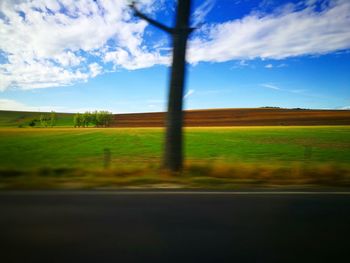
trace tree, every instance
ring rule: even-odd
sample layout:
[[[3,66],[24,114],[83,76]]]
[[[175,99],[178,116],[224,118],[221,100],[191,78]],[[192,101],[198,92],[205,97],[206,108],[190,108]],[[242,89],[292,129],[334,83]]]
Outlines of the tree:
[[[29,123],[28,125],[31,127],[34,127],[36,125],[37,121],[37,119],[32,119]]]
[[[53,111],[51,111],[50,118],[50,123],[51,127],[55,126],[56,124],[57,114]]]
[[[106,111],[102,111],[100,112],[102,116],[102,126],[105,127],[109,127],[111,123],[113,116],[111,112]]]
[[[105,111],[98,111],[100,112],[96,112],[96,126],[99,127],[109,127],[113,119],[113,114],[111,112]]]
[[[170,34],[172,36],[173,48],[171,76],[168,101],[168,108],[166,122],[166,133],[164,159],[164,167],[173,172],[177,172],[182,170],[183,162],[183,134],[182,130],[183,124],[183,100],[185,76],[185,60],[187,41],[189,34],[194,30],[189,27],[189,23],[191,0],[178,0],[176,20],[176,24],[175,28],[170,28],[146,16],[136,9],[134,1],[131,5],[131,7],[134,11],[135,15],[147,21],[151,24]]]
[[[112,122],[113,118],[113,114],[111,112],[105,111],[95,111],[93,112],[86,112],[83,114],[78,113],[74,115],[74,127],[87,127],[91,124],[95,127],[109,127]]]
[[[91,113],[88,111],[86,111],[82,116],[82,126],[84,127],[88,127],[90,122],[91,117]]]
[[[101,112],[102,111],[98,111],[98,113],[96,110],[96,127],[101,127],[103,124],[103,116]]]
[[[74,115],[74,120],[73,118],[74,124],[75,129],[77,127],[81,127],[82,125],[82,117],[80,113],[78,113]]]
[[[90,117],[90,121],[94,127],[97,127],[98,125],[97,121],[98,111],[93,111],[95,112],[92,112]]]
[[[111,124],[113,120],[113,113],[111,112],[106,111],[106,127],[109,127]]]
[[[48,125],[48,121],[49,119],[46,115],[42,114],[40,116],[40,123],[41,127],[47,127]]]

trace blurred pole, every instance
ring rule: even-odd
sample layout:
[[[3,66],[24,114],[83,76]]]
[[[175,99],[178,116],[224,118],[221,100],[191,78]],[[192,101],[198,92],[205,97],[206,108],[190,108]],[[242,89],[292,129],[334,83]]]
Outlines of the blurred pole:
[[[179,0],[177,9],[176,26],[173,35],[173,52],[170,84],[168,102],[168,108],[166,122],[166,133],[164,159],[164,167],[173,172],[177,172],[182,170],[183,164],[183,103],[186,63],[186,54],[187,40],[191,30],[189,27],[189,22],[191,2],[190,0]]]
[[[191,0],[178,0],[175,28],[171,28],[164,25],[153,19],[148,17],[137,10],[134,1],[131,5],[131,7],[134,11],[135,15],[147,21],[151,24],[172,35],[173,47],[172,65],[170,77],[170,84],[168,98],[168,107],[166,123],[165,150],[163,164],[165,168],[172,172],[178,172],[182,170],[183,164],[183,134],[182,130],[183,124],[183,101],[185,78],[186,56],[187,38],[194,29],[189,27],[189,22],[191,7]]]

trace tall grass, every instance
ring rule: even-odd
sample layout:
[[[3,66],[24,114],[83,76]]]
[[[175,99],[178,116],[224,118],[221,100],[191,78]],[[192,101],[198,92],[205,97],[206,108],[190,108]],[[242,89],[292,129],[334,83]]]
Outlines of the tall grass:
[[[223,163],[214,163],[210,164],[202,163],[186,163],[183,173],[174,175],[167,172],[156,166],[149,166],[128,168],[110,169],[84,169],[80,168],[62,169],[54,169],[46,168],[23,171],[17,170],[0,170],[0,189],[54,189],[59,188],[64,189],[71,188],[78,189],[101,188],[126,188],[134,187],[161,188],[165,187],[188,188],[225,189],[234,189],[242,187],[293,187],[297,186],[310,187],[320,186],[335,187],[350,187],[350,167],[331,164],[307,165],[303,163],[295,163],[291,166],[244,163],[238,163],[234,165],[230,165]]]

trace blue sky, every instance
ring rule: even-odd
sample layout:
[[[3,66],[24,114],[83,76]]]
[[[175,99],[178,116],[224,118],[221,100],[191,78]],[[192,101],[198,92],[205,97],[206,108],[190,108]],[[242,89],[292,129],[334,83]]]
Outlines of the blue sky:
[[[0,109],[36,111],[79,112],[90,110],[109,110],[115,113],[165,111],[171,56],[171,42],[169,36],[141,20],[135,18],[124,0],[80,0],[27,1],[15,0],[3,0],[0,4]],[[350,107],[350,0],[193,0],[192,23],[197,29],[190,38],[187,58],[188,64],[185,101],[186,109],[252,107],[273,106],[291,108],[345,109]],[[139,9],[168,25],[172,25],[176,1],[154,0],[143,0],[138,3]]]

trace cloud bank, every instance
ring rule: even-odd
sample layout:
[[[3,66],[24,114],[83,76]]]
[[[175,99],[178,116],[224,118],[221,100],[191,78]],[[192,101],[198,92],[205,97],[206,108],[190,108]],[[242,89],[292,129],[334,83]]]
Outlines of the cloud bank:
[[[256,12],[246,16],[238,20],[228,21],[224,23],[211,25],[203,29],[204,33],[194,38],[190,44],[189,60],[191,63],[206,62],[222,62],[231,60],[242,59],[246,60],[259,58],[266,59],[281,59],[298,56],[307,55],[324,54],[350,48],[350,1],[346,0],[311,1],[301,2],[297,5],[290,4],[277,9],[272,13],[265,14]]]
[[[1,0],[0,5],[0,91],[11,88],[30,89],[70,85],[79,82],[83,82],[107,71],[116,71],[120,69],[134,70],[159,65],[169,65],[171,52],[163,45],[148,45],[146,34],[147,23],[133,17],[127,5],[127,0],[53,0],[49,1],[41,0],[24,1],[18,0]],[[282,59],[296,56],[325,54],[350,49],[350,0],[305,0],[295,4],[290,4],[280,7],[269,13],[253,12],[239,19],[204,26],[193,35],[189,43],[188,61],[193,64],[201,62],[221,62],[233,60],[245,61],[258,58],[265,59]],[[207,0],[194,13],[193,19],[198,22],[203,21],[209,12],[213,9],[215,1]],[[139,8],[152,15],[158,13],[159,0],[141,0]]]
[[[149,67],[158,64],[166,64],[167,60],[156,50],[152,50],[143,44],[143,37],[147,24],[143,21],[134,19],[127,5],[127,0],[103,0],[98,1],[86,0],[49,0],[20,1],[4,0],[0,3],[0,58],[3,57],[4,62],[0,64],[0,90],[12,87],[19,87],[23,89],[29,89],[68,85],[80,81],[85,81],[103,72],[104,63],[112,62],[115,68],[135,69]],[[152,0],[144,0],[139,3],[143,9],[152,11]]]

